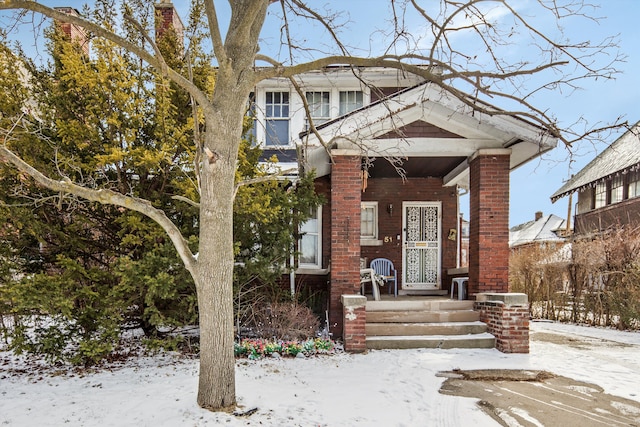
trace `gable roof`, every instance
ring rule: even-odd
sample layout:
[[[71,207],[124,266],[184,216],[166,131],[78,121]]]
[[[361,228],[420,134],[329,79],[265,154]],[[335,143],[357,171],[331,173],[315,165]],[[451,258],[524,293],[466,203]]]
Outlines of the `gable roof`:
[[[557,233],[566,229],[566,221],[563,219],[553,214],[549,215],[543,216],[536,220],[531,221],[512,227],[509,232],[509,247],[514,247],[530,243],[553,242],[561,242],[565,240]]]
[[[639,170],[640,168],[640,121],[614,142],[576,174],[550,197],[553,202],[569,194],[583,189],[590,186],[594,186],[598,182],[618,174]]]
[[[520,118],[499,114],[500,110],[488,104],[473,101],[483,108],[497,112],[490,115],[476,110],[449,92],[432,82],[424,82],[403,90],[317,127],[318,135],[328,144],[330,149],[354,151],[370,157],[394,157],[409,158],[414,157],[459,158],[459,163],[445,180],[447,185],[468,183],[468,158],[481,149],[511,149],[511,170],[555,147],[557,140],[549,135],[544,129]],[[330,173],[329,155],[314,133],[304,132],[299,136],[308,147],[305,160],[316,169],[317,176],[322,176]],[[416,122],[429,124],[447,133],[436,138],[426,134],[420,138],[415,135],[404,137],[394,135],[392,131]]]

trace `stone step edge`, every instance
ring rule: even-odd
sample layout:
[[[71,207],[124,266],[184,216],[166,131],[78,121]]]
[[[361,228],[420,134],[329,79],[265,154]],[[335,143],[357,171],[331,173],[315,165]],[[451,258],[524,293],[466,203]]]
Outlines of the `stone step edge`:
[[[416,341],[420,340],[429,341],[448,341],[465,339],[466,338],[474,340],[494,340],[495,336],[487,332],[483,333],[458,335],[420,335],[410,336],[412,335],[404,336],[367,336],[365,341],[402,341],[407,340]]]
[[[477,321],[464,321],[442,322],[368,322],[367,320],[366,325],[382,325],[387,326],[391,325],[396,326],[411,326],[415,325],[428,326],[441,326],[445,327],[449,326],[453,327],[466,326],[486,326],[485,322]]]
[[[381,302],[377,301],[373,302],[369,301],[366,306],[366,311],[388,311],[390,312],[405,311],[473,311],[473,302],[458,302],[454,301],[448,302],[437,302],[426,304],[419,302],[403,303],[387,303],[387,301]]]
[[[455,314],[462,313],[480,313],[472,309],[450,309],[446,310],[367,310],[367,312],[379,314],[379,313],[386,314],[393,314],[408,313],[412,314],[423,313],[446,314],[457,313]]]

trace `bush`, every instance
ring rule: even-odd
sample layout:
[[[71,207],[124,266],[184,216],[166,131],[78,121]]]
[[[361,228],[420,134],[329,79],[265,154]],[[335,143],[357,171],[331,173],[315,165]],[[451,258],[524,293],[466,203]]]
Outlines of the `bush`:
[[[287,302],[283,303],[272,303],[261,307],[255,311],[253,330],[258,337],[267,338],[271,338],[279,340],[302,340],[314,337],[319,328],[319,320],[309,308],[300,304],[293,302]]]
[[[572,241],[569,259],[555,265],[548,261],[559,259],[542,247],[536,246],[513,252],[510,259],[510,284],[513,291],[527,293],[533,316],[556,320],[562,320],[601,326],[609,326],[621,329],[640,329],[640,227],[619,227],[590,238],[583,238]]]

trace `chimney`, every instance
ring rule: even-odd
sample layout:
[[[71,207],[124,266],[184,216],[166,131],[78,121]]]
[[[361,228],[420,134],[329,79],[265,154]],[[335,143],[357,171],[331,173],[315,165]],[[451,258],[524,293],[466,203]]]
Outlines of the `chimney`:
[[[87,55],[89,54],[89,39],[85,30],[83,27],[73,24],[69,23],[59,22],[58,24],[62,30],[71,41],[78,44],[82,48],[83,52]],[[70,7],[55,7],[54,9],[62,13],[73,16],[81,16],[77,9]]]
[[[173,5],[171,0],[165,0],[155,4],[156,18],[156,26],[155,30],[156,34],[156,41],[162,37],[166,31],[172,28],[176,35],[179,42],[182,44],[184,31],[184,26]]]
[[[535,221],[536,221],[540,220],[543,216],[543,212],[541,211],[537,211],[535,214]]]

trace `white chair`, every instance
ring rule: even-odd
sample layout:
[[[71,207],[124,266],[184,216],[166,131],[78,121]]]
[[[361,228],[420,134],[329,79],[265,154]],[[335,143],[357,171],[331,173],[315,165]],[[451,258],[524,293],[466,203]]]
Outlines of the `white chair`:
[[[467,285],[469,278],[467,277],[457,277],[452,279],[451,292],[451,298],[454,299],[454,291],[457,286],[458,300],[464,300],[466,296],[466,292],[465,287]]]
[[[365,268],[360,270],[360,274],[361,294],[365,296],[365,283],[370,282],[372,286],[372,291],[373,297],[375,301],[380,301],[380,296],[379,287],[382,283],[382,278],[376,274],[372,268]]]
[[[371,261],[370,268],[374,270],[377,275],[382,276],[385,283],[389,285],[389,295],[391,292],[391,282],[393,283],[394,291],[394,297],[397,297],[398,292],[397,283],[397,272],[393,264],[389,259],[383,258],[377,258]]]

